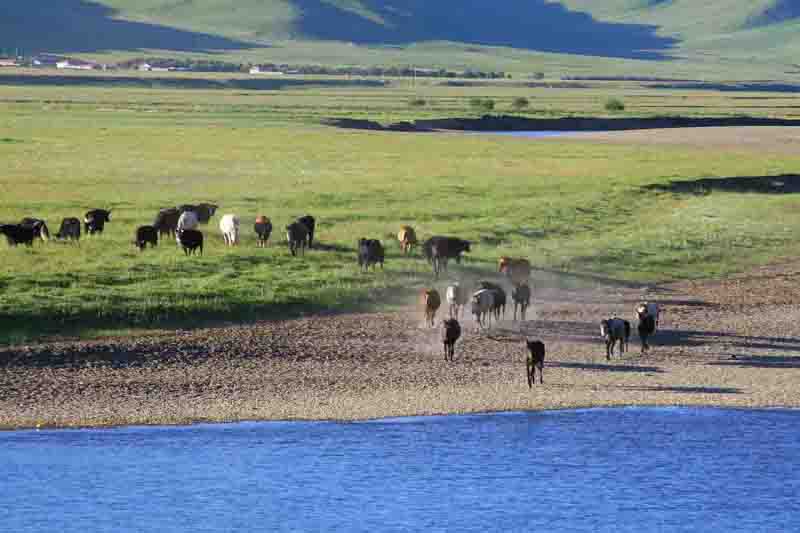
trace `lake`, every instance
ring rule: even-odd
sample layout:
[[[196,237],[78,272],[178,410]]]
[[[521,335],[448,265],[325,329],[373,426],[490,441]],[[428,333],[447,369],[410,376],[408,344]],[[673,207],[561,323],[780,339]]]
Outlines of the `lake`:
[[[800,531],[800,453],[800,411],[675,408],[621,408],[395,419],[350,423],[320,422],[269,422],[171,427],[129,427],[95,430],[35,430],[0,432],[0,466],[3,503],[0,507],[0,529],[11,532],[258,531],[598,531]]]

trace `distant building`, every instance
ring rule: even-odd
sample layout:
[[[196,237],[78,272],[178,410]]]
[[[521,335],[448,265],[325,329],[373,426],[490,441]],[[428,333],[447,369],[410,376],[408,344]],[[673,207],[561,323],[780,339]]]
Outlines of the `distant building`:
[[[86,70],[91,70],[97,67],[95,64],[73,59],[68,59],[61,61],[56,62],[56,68],[61,69]]]
[[[150,71],[152,70],[152,66],[148,63],[142,63],[138,65],[137,70],[142,71]]]
[[[252,74],[276,75],[283,75],[284,73],[280,71],[268,70],[263,70],[258,66],[254,66],[249,69],[249,73]]]
[[[15,59],[0,59],[0,67],[15,67],[19,66]]]

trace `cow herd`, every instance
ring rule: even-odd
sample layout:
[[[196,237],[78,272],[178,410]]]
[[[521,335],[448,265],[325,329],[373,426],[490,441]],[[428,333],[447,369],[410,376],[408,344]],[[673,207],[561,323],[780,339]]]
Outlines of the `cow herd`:
[[[486,280],[477,282],[472,292],[459,282],[451,283],[444,292],[449,316],[442,323],[442,338],[445,360],[452,361],[455,355],[455,345],[463,333],[459,322],[467,305],[478,330],[484,330],[505,317],[508,295],[502,286]],[[141,251],[158,245],[159,239],[173,237],[187,256],[203,252],[204,235],[200,230],[200,224],[208,224],[218,208],[215,203],[198,203],[160,209],[151,225],[138,226],[135,231],[133,244]],[[531,263],[525,258],[500,257],[497,270],[512,283],[513,321],[524,320],[532,297],[530,285]],[[460,263],[463,253],[470,252],[471,241],[449,236],[432,236],[422,244],[422,254],[431,266],[435,277],[447,271],[450,259]],[[45,220],[27,216],[17,224],[0,224],[0,231],[12,247],[21,244],[31,246],[34,240],[48,241],[51,236]],[[292,256],[301,255],[313,245],[316,221],[312,215],[304,215],[286,225],[286,241]],[[618,344],[620,356],[627,349],[631,331],[631,323],[616,316],[600,321],[600,334],[606,344],[606,358],[611,359]],[[649,351],[648,339],[654,334],[659,323],[659,308],[657,304],[645,302],[635,307],[642,353]],[[385,263],[385,250],[380,240],[361,238],[357,242],[357,256],[359,267],[365,271]],[[527,351],[526,373],[529,386],[534,385],[537,368],[541,384],[546,348],[541,341],[526,339]],[[88,235],[102,234],[106,223],[111,222],[111,210],[91,209],[83,216],[83,232]],[[240,217],[234,214],[225,214],[220,219],[219,228],[226,246],[237,246],[240,242]],[[436,314],[443,302],[435,287],[422,290],[421,301],[427,327],[434,327]],[[77,242],[81,239],[82,223],[77,217],[67,217],[62,220],[54,239]],[[269,218],[259,214],[253,225],[258,247],[266,247],[274,226]],[[403,225],[396,236],[403,254],[411,254],[418,243],[416,232],[411,226]]]

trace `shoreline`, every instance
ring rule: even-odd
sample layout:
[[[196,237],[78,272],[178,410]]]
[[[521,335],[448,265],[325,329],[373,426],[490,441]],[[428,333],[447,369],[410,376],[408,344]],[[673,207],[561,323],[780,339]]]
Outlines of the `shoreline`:
[[[0,350],[0,427],[5,430],[170,425],[272,421],[361,421],[391,418],[566,409],[633,407],[700,407],[760,409],[800,409],[800,291],[792,282],[800,272],[800,263],[766,267],[727,279],[679,282],[651,290],[597,284],[568,290],[534,279],[534,315],[525,323],[504,322],[488,334],[476,332],[472,322],[463,321],[464,336],[457,345],[455,362],[444,362],[438,329],[424,328],[418,309],[393,312],[311,316],[299,319],[178,332],[156,336],[42,344]],[[653,339],[651,353],[641,356],[635,333],[625,356],[606,361],[605,349],[597,332],[600,318],[616,314],[631,319],[634,304],[643,299],[661,302],[664,312],[661,330]],[[548,345],[543,384],[528,388],[524,375],[524,337],[539,337]]]

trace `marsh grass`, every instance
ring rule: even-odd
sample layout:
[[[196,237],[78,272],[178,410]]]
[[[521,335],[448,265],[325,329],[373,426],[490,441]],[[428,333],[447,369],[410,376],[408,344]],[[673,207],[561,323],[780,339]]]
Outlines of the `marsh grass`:
[[[287,318],[305,313],[368,309],[401,301],[432,280],[427,265],[419,257],[403,258],[393,236],[400,224],[412,224],[422,239],[433,234],[459,235],[476,243],[465,268],[489,272],[499,255],[527,256],[540,268],[600,274],[616,279],[652,282],[723,274],[798,252],[800,219],[794,194],[770,195],[730,190],[700,195],[651,188],[676,181],[788,174],[797,169],[800,157],[733,147],[631,146],[576,140],[535,141],[483,135],[380,133],[336,130],[313,123],[326,113],[375,118],[409,118],[408,94],[361,91],[352,97],[339,91],[244,95],[223,91],[80,90],[55,103],[53,89],[18,89],[0,88],[0,157],[6,164],[0,180],[0,221],[16,221],[31,214],[46,219],[55,232],[62,217],[77,216],[94,207],[113,208],[112,220],[101,237],[82,239],[79,246],[56,242],[12,249],[0,242],[0,343],[20,343],[45,336],[78,336],[150,328],[180,328],[224,322]],[[203,257],[185,257],[171,240],[141,254],[131,245],[135,227],[151,223],[159,208],[204,200],[216,201],[222,207],[205,231],[206,245]],[[317,216],[320,248],[293,259],[282,242],[284,225],[305,212]],[[386,271],[360,273],[354,256],[358,237],[381,238],[388,247]],[[216,223],[225,212],[242,216],[244,240],[236,249],[224,248]],[[271,217],[275,226],[270,248],[256,249],[251,224],[258,213]],[[457,106],[442,98],[416,113],[467,111],[470,92],[456,94]]]

